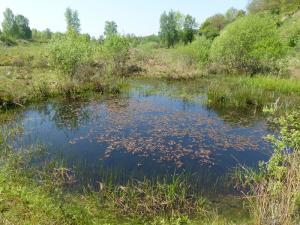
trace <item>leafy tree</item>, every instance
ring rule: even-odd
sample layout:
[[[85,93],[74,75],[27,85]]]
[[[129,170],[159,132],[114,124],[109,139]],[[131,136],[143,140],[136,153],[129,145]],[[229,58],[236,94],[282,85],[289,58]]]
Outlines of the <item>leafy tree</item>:
[[[200,35],[202,35],[209,39],[213,39],[218,36],[219,36],[220,32],[227,24],[228,23],[227,20],[225,16],[221,14],[217,14],[213,16],[208,18],[201,26],[199,30]]]
[[[172,47],[177,43],[179,39],[178,22],[178,14],[175,12],[171,10],[169,13],[164,12],[161,16],[160,19],[160,32],[159,34],[163,42],[168,48]]]
[[[15,22],[17,29],[17,34],[18,38],[25,39],[31,39],[32,37],[32,32],[29,26],[29,20],[25,17],[22,15],[17,15],[15,18]]]
[[[224,15],[222,14],[217,14],[213,16],[208,18],[201,26],[199,30],[200,35],[202,35],[209,39],[213,39],[220,35],[221,30],[222,30],[229,24],[233,22],[237,19],[245,15],[246,13],[245,11],[236,9],[235,8],[231,8],[227,10],[227,11]]]
[[[273,71],[275,72],[278,68],[278,60],[282,58],[286,53],[286,48],[279,35],[276,24],[271,16],[249,15],[238,20],[227,26],[220,36],[213,42],[210,59],[217,65],[222,65],[225,72],[234,73],[248,73],[252,74],[259,73],[265,73]]]
[[[73,77],[75,73],[77,68],[82,64],[86,63],[90,58],[92,51],[90,43],[84,35],[79,35],[75,32],[71,32],[67,35],[62,35],[56,34],[49,44],[48,48],[49,56],[49,64],[55,69],[63,73]]]
[[[118,34],[118,27],[116,23],[117,22],[111,21],[107,21],[105,22],[105,26],[104,33],[105,37],[108,37],[113,36]]]
[[[16,37],[17,35],[18,29],[15,22],[15,17],[11,9],[7,8],[3,13],[4,19],[2,23],[3,34],[10,37]]]
[[[239,10],[235,8],[231,7],[233,8],[228,9],[226,13],[225,12],[225,17],[227,21],[227,23],[230,23],[236,20],[236,19],[246,15],[246,12],[243,10]]]
[[[190,43],[194,40],[195,31],[197,26],[196,20],[191,15],[187,15],[184,20],[183,31],[183,41],[185,44]]]
[[[105,39],[103,47],[104,53],[105,58],[109,60],[110,62],[111,67],[111,71],[109,71],[113,74],[120,75],[124,75],[126,72],[126,63],[128,62],[129,56],[129,50],[130,44],[127,38],[119,35],[113,35],[109,36]]]
[[[80,33],[80,21],[79,17],[78,12],[77,10],[72,10],[71,8],[67,8],[65,14],[65,16],[67,24],[67,31],[70,32]]]

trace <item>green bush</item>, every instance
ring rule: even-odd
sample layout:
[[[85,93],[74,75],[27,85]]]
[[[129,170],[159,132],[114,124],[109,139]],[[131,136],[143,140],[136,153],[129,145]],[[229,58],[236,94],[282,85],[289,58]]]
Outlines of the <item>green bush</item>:
[[[227,26],[218,38],[216,38],[212,45],[210,58],[213,63],[219,65],[222,72],[233,73],[244,73],[251,74],[262,73],[277,72],[281,69],[278,63],[285,55],[287,49],[281,39],[275,23],[271,16],[264,15],[266,16],[256,15],[249,15],[238,20]]]
[[[126,73],[126,66],[129,59],[129,50],[130,44],[127,38],[117,35],[112,35],[114,36],[110,36],[105,39],[103,49],[103,53],[106,59],[109,60],[109,63],[111,71],[110,72],[116,75],[120,75]]]
[[[199,68],[203,68],[207,63],[209,58],[209,54],[212,42],[212,41],[208,39],[203,36],[200,36],[194,41],[190,44],[183,46],[182,45],[178,46],[177,45],[177,49],[180,53],[191,56],[196,62]]]
[[[284,22],[282,26],[280,28],[280,33],[282,38],[289,47],[294,48],[298,46],[300,46],[300,18],[294,17],[296,18],[291,18]]]
[[[79,35],[74,33],[70,33],[59,37],[53,38],[49,44],[49,63],[51,67],[71,76],[73,76],[76,71],[76,69],[79,65],[83,64],[89,60],[91,56],[92,52],[91,46],[89,40],[84,36]]]
[[[209,54],[212,43],[212,41],[203,37],[198,37],[190,46],[190,48],[195,49],[196,53],[196,56],[199,66],[202,67],[207,64],[209,58]]]
[[[0,47],[1,45],[6,46],[13,46],[17,45],[16,41],[14,41],[14,40],[10,38],[0,34]]]

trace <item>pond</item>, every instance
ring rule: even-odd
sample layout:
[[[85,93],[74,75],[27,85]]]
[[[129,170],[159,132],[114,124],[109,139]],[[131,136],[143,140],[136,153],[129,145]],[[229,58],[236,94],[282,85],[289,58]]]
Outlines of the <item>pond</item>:
[[[69,168],[75,171],[77,183],[93,185],[109,176],[116,181],[122,183],[132,178],[139,179],[160,177],[183,172],[197,175],[197,183],[206,188],[214,184],[228,172],[238,165],[257,166],[259,160],[268,160],[271,150],[271,145],[262,138],[270,132],[264,117],[254,114],[224,112],[207,108],[202,100],[205,99],[205,90],[196,99],[189,101],[183,100],[162,92],[155,92],[159,85],[152,82],[142,81],[132,81],[130,90],[117,97],[105,97],[71,101],[63,100],[52,100],[45,103],[37,104],[26,107],[20,114],[16,122],[23,127],[23,133],[13,140],[13,144],[16,149],[21,149],[38,144],[44,146],[47,152],[44,156],[37,158],[35,163],[41,164],[50,160],[59,159]],[[162,84],[165,90],[177,89],[175,84],[166,82]]]

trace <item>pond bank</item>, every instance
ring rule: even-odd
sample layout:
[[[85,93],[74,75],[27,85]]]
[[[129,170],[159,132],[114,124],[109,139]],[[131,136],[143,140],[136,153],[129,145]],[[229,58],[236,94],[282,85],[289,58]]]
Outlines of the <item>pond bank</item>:
[[[70,146],[68,152],[76,155],[83,143],[100,143],[110,136],[113,150],[120,145],[126,146],[128,150],[137,150],[144,146],[151,152],[159,146],[150,146],[160,139],[165,140],[160,144],[160,148],[168,150],[174,144],[181,144],[185,142],[184,138],[186,134],[195,140],[195,149],[203,149],[196,159],[209,163],[210,159],[209,145],[205,147],[199,138],[203,134],[211,134],[210,141],[212,145],[226,144],[228,149],[237,147],[242,149],[256,147],[248,138],[242,147],[238,141],[235,146],[230,146],[234,141],[237,133],[252,136],[256,133],[260,138],[265,135],[261,130],[254,126],[265,119],[258,112],[262,109],[250,103],[243,111],[220,104],[221,109],[208,104],[209,96],[205,94],[216,80],[212,79],[204,79],[181,82],[162,82],[162,80],[137,79],[129,81],[132,92],[125,91],[118,97],[98,97],[73,103],[69,100],[50,100],[47,104],[41,103],[21,109],[14,115],[5,115],[5,121],[18,119],[25,128],[21,129],[23,137],[34,142],[28,142],[24,151],[17,154],[4,142],[2,146],[2,169],[0,175],[0,181],[2,185],[0,208],[4,223],[12,222],[18,224],[25,222],[47,224],[46,217],[58,224],[191,224],[199,224],[199,220],[206,224],[228,224],[233,223],[250,224],[248,208],[240,206],[244,204],[238,196],[229,196],[219,201],[207,197],[191,188],[185,177],[177,176],[169,177],[168,180],[138,179],[142,182],[133,181],[113,186],[114,174],[106,175],[107,179],[99,183],[96,189],[88,187],[84,192],[74,193],[64,192],[65,188],[77,177],[73,177],[74,171],[65,163],[69,160],[50,161],[42,166],[39,173],[33,167],[29,167],[33,155],[30,149],[31,144],[41,141],[39,134],[53,132],[53,135],[46,135],[44,140],[61,145],[58,139],[52,140],[56,133],[58,137],[63,137],[66,131],[69,138],[64,145]],[[297,92],[290,93],[288,89],[295,87],[291,83],[287,83],[287,89],[278,89],[277,85],[268,85],[267,92],[273,92],[272,99],[268,98],[264,105],[272,104],[279,94],[284,98],[289,96],[290,105],[297,105]],[[183,146],[181,152],[176,152],[183,158],[179,158],[170,151],[158,155],[174,163],[176,169],[183,167],[185,152],[190,152],[188,146]],[[133,139],[140,139],[140,143],[131,142],[125,143],[115,133],[120,132],[120,126],[141,135]],[[261,81],[265,79],[268,84],[268,78],[257,78],[257,82],[252,85],[257,89],[263,90]],[[139,161],[128,161],[141,171],[146,161]],[[90,125],[96,126],[102,129],[94,129],[87,139],[83,134],[88,134],[91,129]],[[39,149],[38,154],[43,155],[45,148],[33,148],[33,152]],[[233,140],[222,140],[222,134],[229,137],[233,135]],[[116,162],[126,162],[124,156],[116,158]],[[242,79],[235,82],[249,84],[250,80]],[[8,133],[18,135],[19,130],[15,131],[7,129]],[[144,155],[148,152],[137,151],[137,155]],[[61,151],[55,145],[51,149]],[[231,82],[233,78],[228,77],[226,82]],[[33,132],[27,131],[26,126],[31,128]],[[91,158],[100,159],[100,154]],[[150,130],[148,135],[142,131]],[[216,127],[212,133],[210,127]],[[251,128],[256,129],[251,135]],[[245,114],[246,109],[252,109]],[[228,208],[228,202],[233,206]],[[110,155],[117,156],[110,151]],[[88,161],[87,165],[94,165]],[[84,171],[83,176],[89,174]],[[220,81],[226,80],[219,77]],[[90,153],[84,152],[85,156]],[[184,123],[187,128],[182,127]],[[104,147],[109,150],[109,146]]]

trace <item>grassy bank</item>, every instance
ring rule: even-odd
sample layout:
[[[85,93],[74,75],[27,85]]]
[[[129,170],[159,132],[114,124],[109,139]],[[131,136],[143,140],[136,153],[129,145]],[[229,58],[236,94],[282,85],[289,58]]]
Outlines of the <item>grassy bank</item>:
[[[281,128],[279,137],[269,136],[268,138],[274,145],[274,153],[269,162],[261,165],[258,171],[247,169],[238,174],[238,183],[244,194],[243,196],[216,196],[212,199],[205,197],[191,188],[184,176],[175,176],[170,180],[163,180],[151,181],[146,179],[139,181],[131,181],[122,186],[113,184],[107,181],[100,183],[97,189],[84,188],[79,191],[68,191],[68,187],[76,181],[76,175],[71,170],[64,167],[62,163],[53,162],[37,168],[29,166],[33,156],[37,151],[41,153],[38,148],[25,150],[16,154],[6,143],[6,135],[14,135],[18,130],[11,130],[1,133],[0,182],[0,223],[5,224],[151,224],[164,225],[184,224],[199,225],[214,224],[218,225],[239,224],[297,224],[299,220],[299,151],[299,111],[282,116],[275,121]],[[6,121],[12,119],[8,116],[1,116],[1,120]],[[287,148],[292,148],[294,152],[286,151]]]
[[[59,97],[75,98],[88,95],[101,94],[118,94],[122,87],[126,86],[125,80],[119,76],[108,75],[103,73],[98,76],[93,76],[96,68],[90,67],[86,67],[85,75],[84,79],[66,74],[49,66],[49,58],[47,55],[48,44],[28,43],[24,44],[24,43],[14,47],[8,47],[0,46],[0,59],[1,63],[0,68],[0,79],[1,83],[0,92],[0,107],[5,108],[12,106],[22,106],[30,102],[44,100],[48,98]]]
[[[13,153],[8,149],[2,147],[1,156],[0,187],[0,222],[3,224],[155,224],[159,225],[170,224],[233,224],[237,223],[242,224],[249,220],[247,214],[247,210],[241,210],[242,202],[238,202],[236,198],[228,198],[218,203],[213,203],[201,196],[190,192],[189,186],[182,177],[176,177],[169,183],[161,181],[153,182],[146,180],[140,182],[133,181],[124,186],[114,186],[103,183],[99,183],[99,191],[86,190],[79,192],[70,192],[64,191],[74,178],[70,170],[60,167],[46,166],[42,169],[35,169],[26,166],[30,157],[30,150],[25,154],[19,154]],[[227,208],[229,202],[231,207]]]
[[[230,109],[252,109],[261,110],[265,107],[275,103],[277,104],[278,108],[287,109],[298,107],[300,100],[300,81],[295,79],[279,78],[281,77],[263,76],[248,77],[242,76],[225,76],[216,79],[208,85],[208,106],[213,107],[218,107]]]

